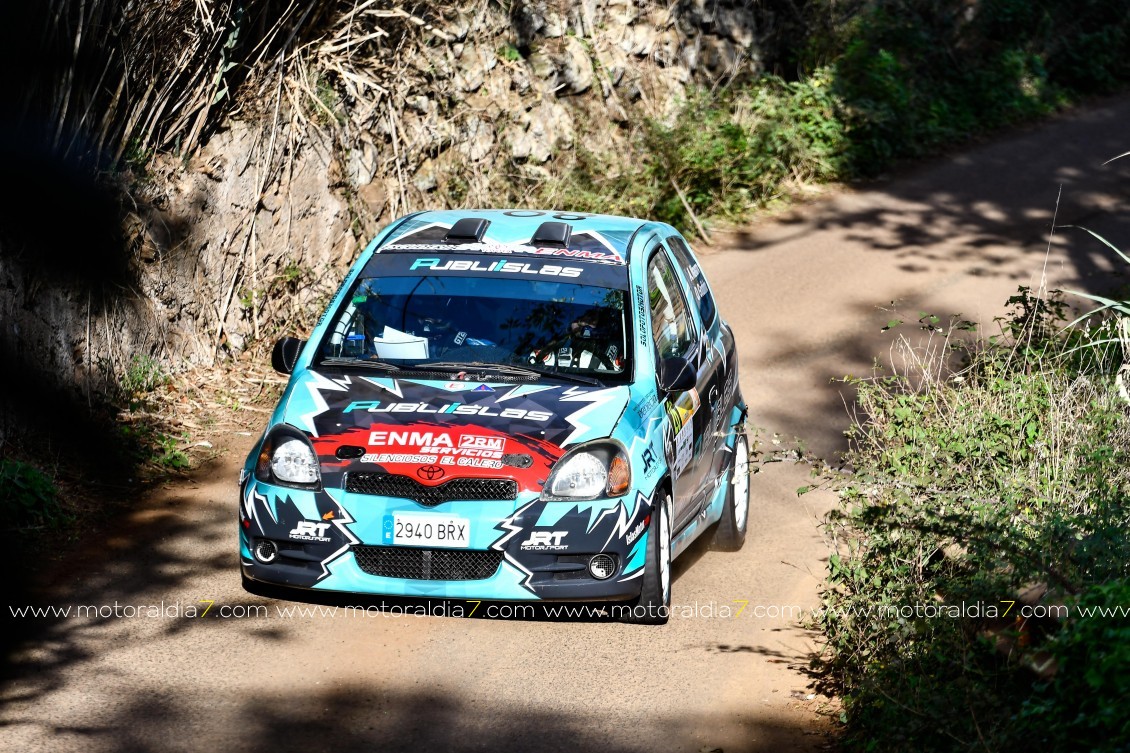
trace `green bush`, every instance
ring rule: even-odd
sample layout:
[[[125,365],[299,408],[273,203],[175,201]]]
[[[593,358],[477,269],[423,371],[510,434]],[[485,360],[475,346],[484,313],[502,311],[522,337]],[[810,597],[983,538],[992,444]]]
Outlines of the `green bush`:
[[[845,103],[844,118],[850,144],[848,167],[852,174],[874,174],[895,160],[917,157],[1012,123],[1029,120],[1084,96],[1113,92],[1125,86],[1130,77],[1130,16],[1122,3],[1109,0],[986,0],[976,3],[953,0],[870,0],[858,3],[855,14],[831,32],[832,62],[836,95]]]
[[[1036,694],[1026,702],[1020,716],[1032,744],[1051,750],[1082,750],[1107,753],[1124,753],[1130,750],[1130,718],[1125,705],[1130,697],[1130,580],[1123,579],[1090,587],[1074,604],[1074,616],[1048,646],[1059,663],[1055,680],[1039,687]]]
[[[671,124],[649,119],[631,141],[629,157],[597,154],[580,147],[561,180],[537,184],[537,205],[568,207],[572,210],[623,214],[663,220],[693,234],[696,230],[683,202],[699,217],[736,218],[781,196],[788,181],[834,179],[844,147],[843,129],[836,115],[837,108],[828,76],[818,72],[804,81],[791,83],[769,76],[747,87],[716,92],[694,91]]]
[[[0,513],[8,529],[56,529],[71,521],[71,516],[61,505],[56,485],[42,472],[30,464],[10,458],[2,458],[0,462]]]
[[[148,355],[139,355],[135,354],[131,359],[125,371],[120,380],[120,389],[127,398],[137,398],[155,390],[168,382],[168,377],[159,361]]]
[[[739,218],[752,207],[763,206],[782,194],[782,186],[791,180],[829,180],[838,174],[839,159],[844,147],[842,127],[836,117],[836,106],[826,74],[818,73],[801,82],[791,83],[769,76],[751,87],[714,96],[699,92],[691,98],[672,127],[651,121],[645,131],[644,152],[652,156],[649,168],[661,188],[664,177],[680,187],[697,215]],[[661,191],[655,214],[666,221],[685,225],[685,210],[672,189]]]
[[[1018,620],[1020,594],[1036,584],[1045,590],[1042,604],[1072,603],[1077,596],[1114,599],[1106,585],[1130,579],[1130,413],[1113,380],[1120,361],[1090,347],[1095,329],[1061,329],[1066,309],[1055,300],[1038,300],[1022,288],[998,338],[968,342],[937,326],[924,345],[903,344],[904,368],[854,382],[861,421],[849,430],[848,476],[828,476],[843,502],[828,524],[835,546],[818,623],[828,641],[824,667],[843,692],[849,750],[1001,750],[1028,739],[1033,709],[1054,710],[1057,727],[1040,726],[1053,750],[1085,750],[1067,743],[1078,724],[1094,724],[1117,745],[1130,745],[1130,738],[1105,716],[1094,717],[1078,696],[1083,683],[1114,689],[1121,681],[1096,662],[1099,650],[1121,662],[1114,649],[1079,648],[1109,624],[1072,622],[1054,642],[1044,646],[1039,630],[1055,630],[1055,624]],[[1032,669],[1040,651],[1051,649],[1061,660],[1060,673],[1048,691]],[[1094,700],[1107,713],[1124,712],[1119,702]]]
[[[985,131],[1047,112],[1056,105],[1056,94],[1049,89],[1048,77],[1030,36],[1039,30],[1013,26],[1007,34],[998,22],[999,15],[1018,4],[1013,0],[992,0],[972,6],[964,3],[927,0],[878,0],[868,4],[844,33],[844,50],[835,63],[836,92],[846,104],[844,116],[852,144],[850,170],[857,174],[869,174],[884,169],[894,160],[921,156]]]

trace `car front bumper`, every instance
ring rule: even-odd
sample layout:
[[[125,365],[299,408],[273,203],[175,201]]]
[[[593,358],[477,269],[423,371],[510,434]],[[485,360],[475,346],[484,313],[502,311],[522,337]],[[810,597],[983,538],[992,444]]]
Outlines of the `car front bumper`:
[[[531,493],[519,493],[517,500],[449,501],[427,508],[410,500],[351,493],[340,489],[302,490],[273,485],[248,477],[241,490],[239,535],[242,573],[249,580],[281,586],[339,592],[425,598],[501,600],[608,601],[633,599],[640,594],[651,510],[651,498],[635,490],[622,497],[587,501],[546,501]],[[395,534],[405,520],[451,527],[466,526],[458,545],[432,542],[406,546]],[[588,566],[596,555],[611,557],[607,578],[594,577]]]

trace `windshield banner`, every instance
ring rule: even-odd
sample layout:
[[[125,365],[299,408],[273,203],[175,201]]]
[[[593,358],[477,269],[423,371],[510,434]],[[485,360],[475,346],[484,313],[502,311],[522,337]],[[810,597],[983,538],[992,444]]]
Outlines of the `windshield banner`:
[[[507,279],[550,280],[623,290],[627,290],[627,267],[596,263],[586,263],[581,260],[570,258],[561,259],[472,255],[463,255],[420,252],[408,253],[374,254],[363,272],[363,277],[407,276],[411,277],[450,276]]]

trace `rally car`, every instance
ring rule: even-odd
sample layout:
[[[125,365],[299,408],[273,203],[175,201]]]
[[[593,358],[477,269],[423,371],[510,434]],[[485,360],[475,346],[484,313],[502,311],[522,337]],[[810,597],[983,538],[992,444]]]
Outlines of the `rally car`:
[[[287,337],[274,345],[273,366],[291,378],[240,478],[239,543],[243,583],[432,599],[606,602],[613,617],[633,623],[664,623],[671,610],[671,561],[706,532],[719,549],[738,549],[746,536],[749,480],[745,406],[739,389],[734,334],[718,312],[709,284],[687,241],[670,225],[622,217],[523,210],[453,210],[414,213],[383,228],[353,265],[307,342]]]

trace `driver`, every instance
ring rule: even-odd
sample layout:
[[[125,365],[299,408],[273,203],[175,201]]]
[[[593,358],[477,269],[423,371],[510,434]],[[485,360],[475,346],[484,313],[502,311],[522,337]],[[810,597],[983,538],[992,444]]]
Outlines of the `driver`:
[[[602,306],[595,306],[588,309],[568,325],[567,334],[548,347],[531,355],[531,363],[540,363],[547,366],[557,366],[599,371],[619,371],[622,367],[622,355],[619,344],[621,335],[614,323],[611,310]]]
[[[488,301],[478,296],[450,297],[446,301],[442,311],[431,309],[425,314],[415,316],[417,323],[413,334],[428,338],[435,355],[451,349],[467,346],[495,346],[493,341],[471,334],[491,331],[491,313]]]

